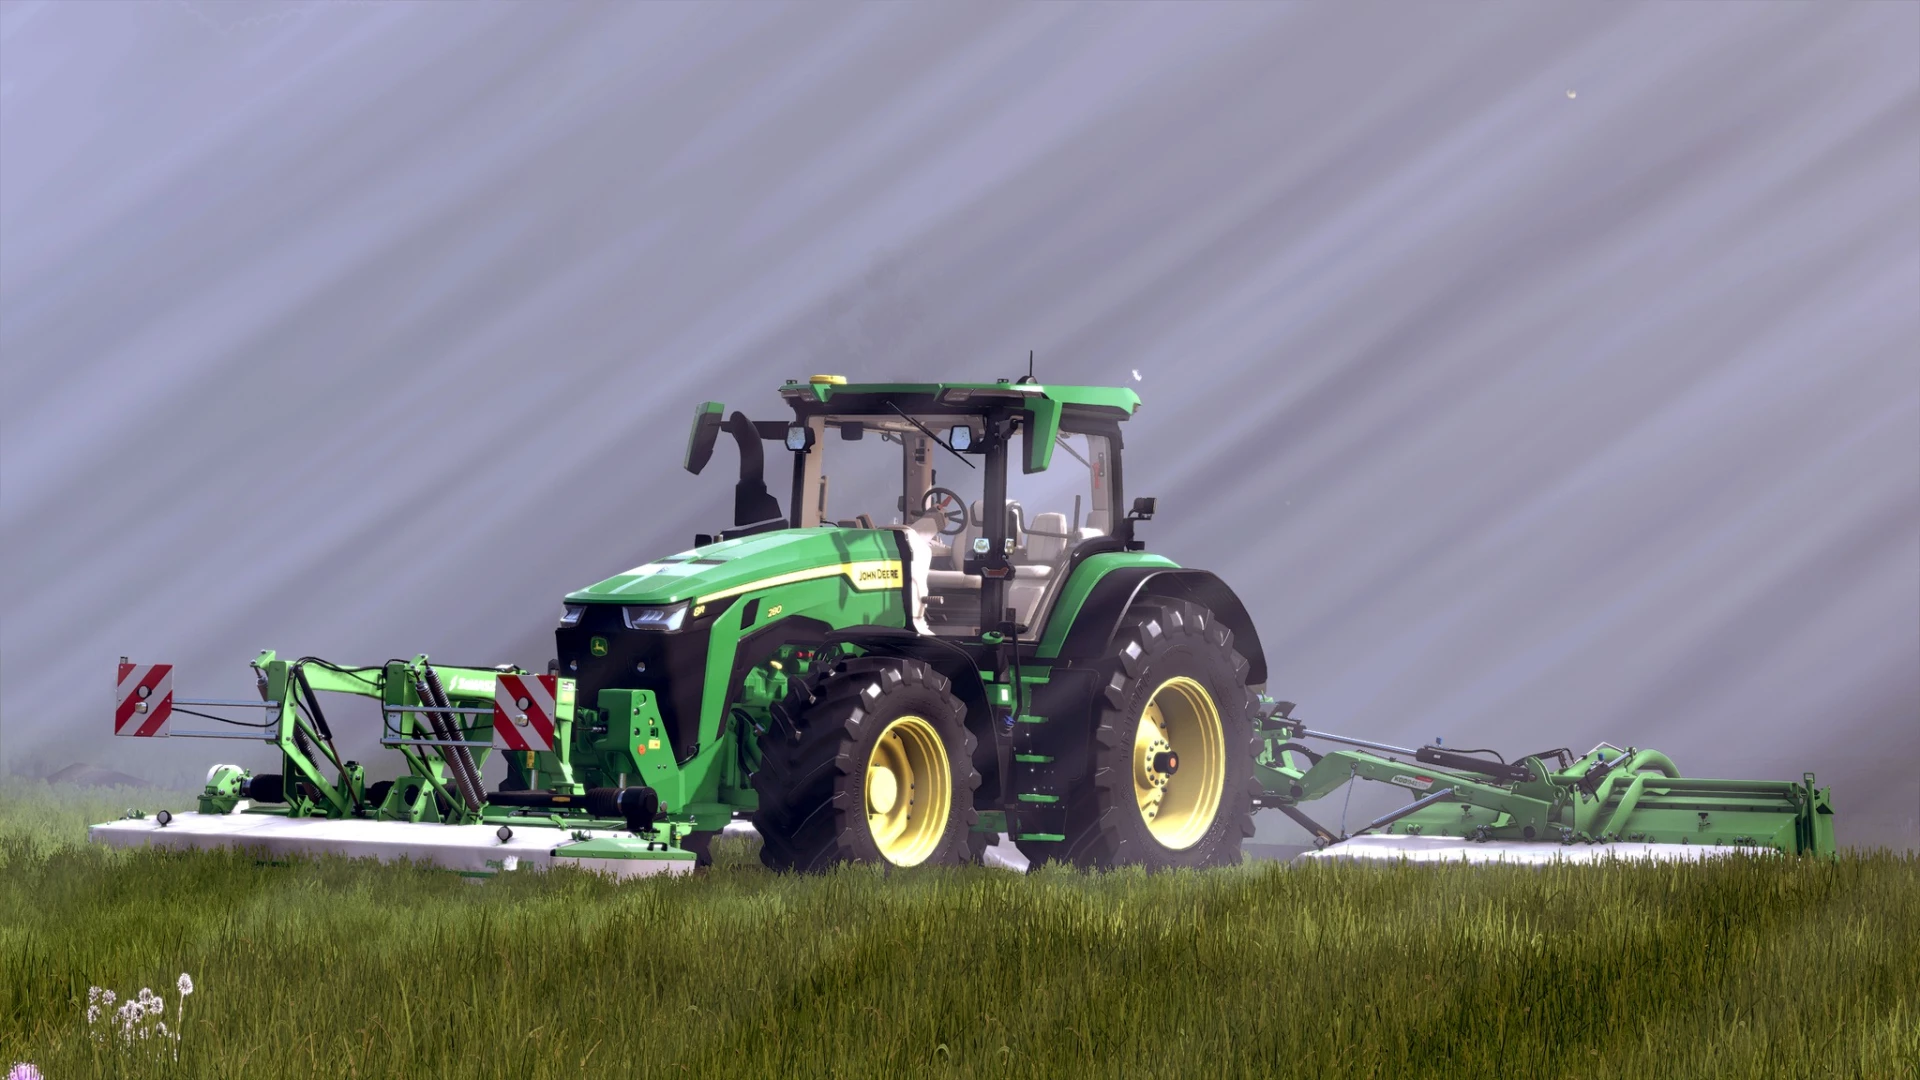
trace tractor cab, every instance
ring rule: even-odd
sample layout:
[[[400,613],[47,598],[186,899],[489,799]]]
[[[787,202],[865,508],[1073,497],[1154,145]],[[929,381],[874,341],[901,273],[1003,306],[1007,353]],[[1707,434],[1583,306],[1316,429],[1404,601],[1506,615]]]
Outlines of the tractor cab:
[[[737,411],[723,421],[719,403],[704,403],[696,412],[686,468],[699,473],[723,429],[740,445],[741,475],[736,490],[734,527],[720,535],[729,539],[780,529],[830,528],[897,531],[907,549],[911,617],[918,632],[954,638],[1010,629],[1024,638],[1037,637],[1076,553],[1128,548],[1134,521],[1151,514],[1149,499],[1129,511],[1123,505],[1120,425],[1139,407],[1139,397],[1128,389],[1042,385],[1027,379],[983,384],[851,384],[837,375],[788,382],[780,392],[795,414],[790,421],[752,421]],[[785,510],[767,485],[766,443],[792,457]]]

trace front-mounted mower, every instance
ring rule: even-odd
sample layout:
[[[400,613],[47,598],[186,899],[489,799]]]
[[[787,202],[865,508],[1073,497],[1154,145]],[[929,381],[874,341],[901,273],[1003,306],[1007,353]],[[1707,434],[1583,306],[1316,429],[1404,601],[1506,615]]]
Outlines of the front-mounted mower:
[[[278,774],[215,766],[197,812],[96,825],[99,841],[412,857],[482,874],[523,865],[577,864],[624,875],[690,870],[729,821],[750,817],[770,868],[812,872],[846,861],[909,866],[966,863],[1004,832],[1035,865],[1205,867],[1237,863],[1258,806],[1286,811],[1331,851],[1462,851],[1832,851],[1827,792],[1805,783],[1685,780],[1660,753],[1602,746],[1582,757],[1561,750],[1520,759],[1371,743],[1309,730],[1266,693],[1267,661],[1244,605],[1219,577],[1146,551],[1137,526],[1154,517],[1155,499],[1123,497],[1122,426],[1141,404],[1132,390],[1005,381],[983,384],[856,384],[821,375],[781,388],[792,418],[759,422],[710,402],[697,408],[684,464],[700,474],[725,433],[739,451],[732,527],[566,596],[549,669],[435,667],[425,655],[364,668],[263,654],[255,662],[261,702],[172,699],[170,668],[121,663],[118,734],[168,735],[171,713],[218,709],[235,728],[170,733],[264,740],[281,751]],[[339,753],[320,698],[332,692],[377,698],[385,719],[381,743],[400,751],[407,773],[375,783]],[[1415,801],[1349,837],[1321,827],[1298,808],[1356,777],[1406,786]],[[768,486],[767,454],[786,452],[791,464],[785,506]],[[480,773],[498,752],[505,777],[489,792]],[[1301,740],[1333,741],[1349,748],[1319,753]]]

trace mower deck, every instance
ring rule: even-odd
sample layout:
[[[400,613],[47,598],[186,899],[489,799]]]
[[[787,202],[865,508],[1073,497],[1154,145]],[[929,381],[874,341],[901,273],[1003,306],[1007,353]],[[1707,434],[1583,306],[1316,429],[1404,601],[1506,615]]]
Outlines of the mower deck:
[[[1610,861],[1693,862],[1756,850],[1737,846],[1626,842],[1594,843],[1525,842],[1521,841],[1479,842],[1454,837],[1390,835],[1354,837],[1297,857],[1303,860],[1335,860],[1377,862],[1391,862],[1544,865],[1559,863],[1589,864]]]
[[[579,867],[620,878],[689,873],[695,866],[693,853],[648,842],[617,830],[565,830],[537,823],[509,826],[509,839],[499,839],[499,826],[488,824],[460,825],[346,819],[296,818],[274,813],[204,814],[184,811],[162,826],[156,817],[120,820],[90,827],[89,839],[113,847],[152,847],[173,849],[250,848],[270,857],[337,855],[348,857],[429,863],[469,875],[486,876],[522,868]]]

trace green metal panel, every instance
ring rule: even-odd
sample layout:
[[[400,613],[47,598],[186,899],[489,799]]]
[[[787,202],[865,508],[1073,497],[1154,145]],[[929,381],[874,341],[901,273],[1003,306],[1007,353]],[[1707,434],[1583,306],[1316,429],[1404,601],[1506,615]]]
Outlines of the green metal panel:
[[[611,689],[599,691],[597,704],[607,731],[589,745],[598,753],[602,780],[609,785],[618,785],[623,774],[630,784],[642,784],[655,790],[665,811],[678,811],[687,801],[671,741],[663,724],[653,690],[640,689]]]
[[[882,530],[812,528],[779,530],[714,543],[650,562],[568,594],[566,601],[587,603],[662,604],[755,594],[811,576],[841,576],[858,591],[897,592],[903,583],[898,545],[892,534]]]
[[[671,843],[663,843],[643,837],[596,837],[586,840],[566,842],[557,846],[554,853],[557,858],[581,860],[583,866],[591,867],[595,862],[607,860],[632,860],[677,863],[690,863],[695,859],[692,854],[670,844],[677,844],[679,837],[670,831]]]
[[[733,691],[737,655],[742,638],[779,620],[800,617],[816,620],[835,630],[861,625],[900,628],[906,625],[904,596],[899,588],[857,590],[848,575],[835,574],[767,585],[741,594],[733,610],[743,610],[747,601],[759,599],[758,617],[744,628],[738,618],[721,618],[711,627],[699,725],[700,747],[696,758],[684,765],[686,798],[691,802],[723,802],[720,782],[727,765],[739,753],[734,733],[724,721],[730,695]]]
[[[1043,471],[1049,467],[1060,425],[1062,407],[1059,401],[1046,397],[1034,397],[1024,402],[1023,406],[1030,418],[1023,430],[1024,448],[1023,472],[1030,474]]]
[[[1042,659],[1052,659],[1058,656],[1068,633],[1080,615],[1081,610],[1101,579],[1120,568],[1140,566],[1161,567],[1178,567],[1176,563],[1163,556],[1142,552],[1112,552],[1092,556],[1084,560],[1074,571],[1049,615],[1045,630],[1035,650],[1035,655]]]
[[[691,748],[671,749],[650,692],[602,691],[600,706],[608,729],[601,741],[602,783],[612,784],[627,767],[657,791],[677,815],[691,811],[724,821],[723,806],[751,806],[754,797],[740,770],[740,734],[728,720],[729,696],[769,679],[767,672],[741,671],[739,651],[742,640],[784,619],[807,618],[832,629],[862,626],[906,627],[905,581],[896,538],[884,530],[814,528],[780,530],[708,545],[644,565],[567,596],[569,602],[651,605],[690,603],[691,619],[699,619],[706,604],[728,601],[726,612],[695,632],[709,635],[694,756],[680,766],[673,761]],[[649,746],[645,755],[630,753],[641,715],[662,750]]]
[[[1043,398],[1061,406],[1083,406],[1120,409],[1130,415],[1140,407],[1141,401],[1137,393],[1128,388],[1073,385],[1019,384],[1006,382],[984,383],[850,383],[839,385],[819,383],[803,384],[796,382],[786,387],[786,391],[800,391],[808,393],[821,403],[829,403],[837,397],[874,395],[935,396],[951,391],[970,391],[979,399],[1002,398],[1010,402],[1017,402],[1029,397]]]

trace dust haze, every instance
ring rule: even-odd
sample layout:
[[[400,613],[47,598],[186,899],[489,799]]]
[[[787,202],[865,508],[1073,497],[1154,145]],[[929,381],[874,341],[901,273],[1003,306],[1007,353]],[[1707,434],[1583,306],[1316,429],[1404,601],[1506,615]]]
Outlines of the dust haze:
[[[690,406],[709,397],[771,419],[785,377],[991,378],[1022,373],[1031,348],[1044,381],[1134,384],[1147,403],[1128,431],[1128,490],[1159,497],[1154,547],[1234,583],[1262,629],[1276,693],[1329,730],[1524,752],[1607,740],[1664,748],[1690,773],[1830,781],[1843,841],[1920,847],[1920,7],[1905,5],[992,7],[76,4],[8,1],[0,24],[0,768],[35,776],[81,761],[186,784],[239,744],[110,738],[112,661],[173,661],[182,693],[247,696],[257,650],[369,663],[425,651],[446,662],[545,666],[561,593],[687,544],[728,514],[730,451],[701,479],[678,470]],[[1300,837],[1285,820],[1262,823],[1262,840]]]

